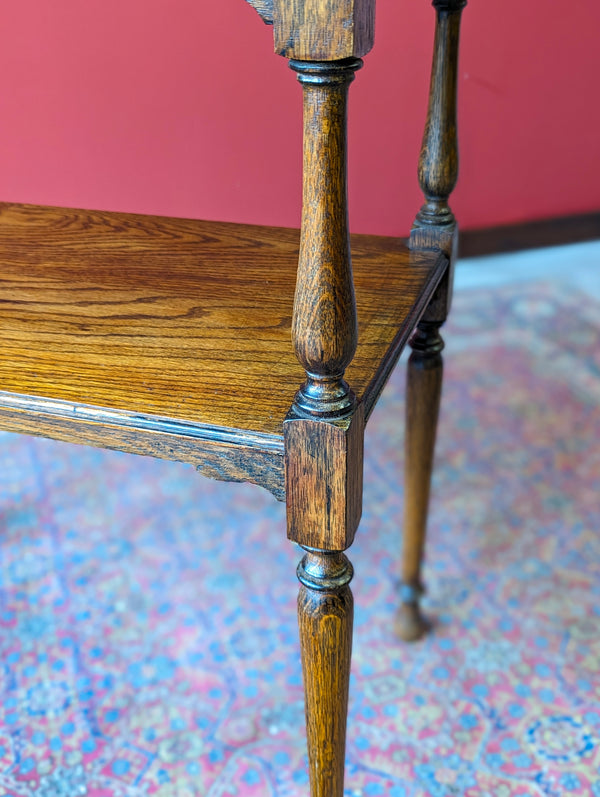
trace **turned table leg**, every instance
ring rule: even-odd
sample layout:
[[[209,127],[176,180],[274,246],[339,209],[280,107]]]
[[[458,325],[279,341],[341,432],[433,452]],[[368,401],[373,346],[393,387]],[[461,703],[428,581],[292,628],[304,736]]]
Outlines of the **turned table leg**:
[[[346,729],[353,621],[353,599],[349,584],[353,574],[352,566],[344,554],[319,551],[308,551],[298,567],[298,575],[301,585],[298,600],[298,613],[305,692],[306,719],[311,797],[343,797]]]
[[[343,797],[345,744],[352,633],[353,601],[349,586],[353,571],[343,552],[351,545],[361,517],[364,431],[364,411],[343,376],[356,350],[358,331],[348,228],[346,173],[346,105],[349,86],[362,62],[354,57],[340,60],[310,61],[299,59],[290,63],[303,87],[304,113],[304,163],[302,224],[291,339],[298,359],[306,374],[284,423],[287,535],[307,551],[297,571],[301,583],[298,610],[305,694],[311,797]],[[330,3],[319,5],[328,25],[332,7]]]
[[[407,641],[413,641],[421,637],[427,629],[427,625],[420,611],[419,598],[423,591],[421,573],[424,551],[430,488],[443,373],[443,362],[441,354],[444,345],[436,323],[421,322],[411,340],[412,351],[408,365],[406,424],[405,504],[403,541],[401,602],[397,620],[397,629],[400,636]]]
[[[437,250],[445,254],[449,261],[448,271],[435,293],[410,342],[413,350],[409,360],[407,392],[405,500],[401,603],[397,620],[397,631],[404,640],[411,641],[420,638],[428,628],[419,609],[419,599],[423,589],[421,575],[432,468],[443,373],[442,351],[444,344],[438,330],[446,319],[450,308],[458,232],[454,216],[447,203],[458,178],[457,99],[459,36],[461,15],[467,0],[432,0],[436,11],[436,25],[428,111],[419,162],[419,182],[425,198],[411,231],[410,245],[413,250]]]

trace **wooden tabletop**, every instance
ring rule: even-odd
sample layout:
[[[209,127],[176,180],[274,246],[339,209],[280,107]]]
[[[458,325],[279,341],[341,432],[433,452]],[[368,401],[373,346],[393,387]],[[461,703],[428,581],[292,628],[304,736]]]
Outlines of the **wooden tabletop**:
[[[5,395],[28,396],[228,429],[240,429],[270,436],[281,436],[282,422],[304,375],[292,351],[290,332],[298,248],[298,230],[115,213],[4,204],[0,205],[0,391]],[[402,346],[447,264],[438,253],[410,253],[400,239],[353,235],[352,245],[359,325],[359,346],[346,378],[369,412]]]

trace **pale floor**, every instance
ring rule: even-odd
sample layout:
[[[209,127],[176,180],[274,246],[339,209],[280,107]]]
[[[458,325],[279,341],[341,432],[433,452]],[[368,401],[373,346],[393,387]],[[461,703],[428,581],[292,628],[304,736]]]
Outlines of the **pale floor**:
[[[471,288],[492,287],[511,283],[550,280],[578,288],[589,295],[600,299],[600,240],[583,243],[497,255],[459,260],[456,268],[455,289],[460,290]]]

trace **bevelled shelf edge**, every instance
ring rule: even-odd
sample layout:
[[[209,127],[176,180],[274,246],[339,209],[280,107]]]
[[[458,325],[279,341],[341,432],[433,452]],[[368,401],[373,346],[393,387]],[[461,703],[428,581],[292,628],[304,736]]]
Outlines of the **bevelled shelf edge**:
[[[411,309],[404,322],[399,328],[397,333],[380,364],[374,377],[367,387],[362,398],[365,408],[365,422],[369,419],[387,382],[414,329],[425,311],[449,265],[449,259],[440,251],[434,269],[429,280],[418,301]]]
[[[223,427],[51,398],[9,392],[0,390],[0,427],[8,431],[46,437],[66,442],[84,444],[192,464],[202,475],[219,480],[252,483],[267,489],[280,501],[285,500],[283,435]],[[370,415],[380,394],[413,330],[427,307],[448,265],[448,259],[440,252],[427,283],[418,300],[402,323],[371,381],[360,398],[364,402],[366,418]]]
[[[283,437],[254,432],[192,423],[165,418],[59,400],[0,391],[0,424],[6,431],[47,437],[67,442],[85,444],[192,464],[202,475],[221,480],[254,483],[270,491],[279,500],[284,500],[283,453]]]

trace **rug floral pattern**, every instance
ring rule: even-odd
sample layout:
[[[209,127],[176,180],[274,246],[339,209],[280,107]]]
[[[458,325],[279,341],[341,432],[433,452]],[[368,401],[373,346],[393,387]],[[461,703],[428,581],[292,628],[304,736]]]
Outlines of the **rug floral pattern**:
[[[396,370],[367,432],[365,514],[351,556],[355,566],[356,615],[347,760],[347,797],[554,797],[600,793],[600,306],[571,290],[543,284],[465,293],[456,297],[452,321],[447,325],[446,374],[428,545],[426,610],[435,625],[428,639],[408,647],[393,635],[400,537],[404,367]],[[9,435],[0,435],[0,796],[9,797],[307,797],[301,678],[295,620],[297,550],[285,540],[283,507],[256,487],[209,482],[186,466]]]

